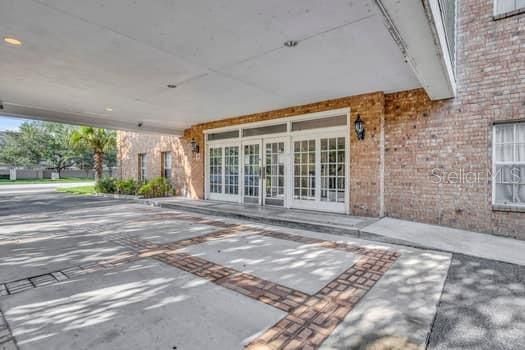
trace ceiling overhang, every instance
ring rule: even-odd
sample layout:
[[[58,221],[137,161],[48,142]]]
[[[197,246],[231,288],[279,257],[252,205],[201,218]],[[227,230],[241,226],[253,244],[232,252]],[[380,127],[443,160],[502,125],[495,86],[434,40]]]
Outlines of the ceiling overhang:
[[[455,76],[447,45],[444,25],[438,0],[409,1],[387,0],[375,0],[385,20],[385,24],[402,53],[407,63],[409,63],[414,73],[429,96],[433,100],[447,99],[455,96],[456,91]]]
[[[393,92],[424,87],[432,98],[450,97],[444,91],[439,73],[443,62],[424,56],[432,25],[420,1],[382,1],[392,23],[407,45],[406,51],[401,50],[385,23],[384,13],[374,0],[334,0],[329,3],[319,0],[230,0],[226,1],[192,0],[174,2],[113,0],[84,1],[78,0],[3,0],[0,4],[0,37],[12,36],[23,41],[19,47],[0,42],[0,101],[5,105],[1,113],[13,116],[122,129],[180,134],[181,130],[198,123],[375,91]],[[288,48],[284,43],[291,40],[298,43]],[[403,25],[413,19],[415,14],[417,24]],[[431,52],[436,53],[436,43],[434,39]],[[422,34],[415,38],[412,32]]]

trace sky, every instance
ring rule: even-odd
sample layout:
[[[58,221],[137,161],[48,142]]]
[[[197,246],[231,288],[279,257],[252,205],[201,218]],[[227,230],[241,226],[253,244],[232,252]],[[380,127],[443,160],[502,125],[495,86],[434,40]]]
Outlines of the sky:
[[[5,130],[13,131],[18,130],[19,125],[25,121],[24,119],[5,117],[0,115],[0,131],[7,131]]]

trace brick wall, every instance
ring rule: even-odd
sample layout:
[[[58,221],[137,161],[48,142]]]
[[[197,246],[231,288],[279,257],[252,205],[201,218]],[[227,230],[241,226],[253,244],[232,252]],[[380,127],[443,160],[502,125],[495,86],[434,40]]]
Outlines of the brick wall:
[[[494,21],[492,17],[493,0],[459,0],[457,31],[457,97],[451,100],[431,102],[422,90],[385,95],[385,199],[386,215],[401,218],[517,237],[525,239],[525,213],[517,213],[493,211],[491,203],[492,190],[491,179],[487,174],[492,170],[492,125],[494,121],[525,119],[525,14]],[[480,181],[474,181],[472,176],[462,183],[453,179],[437,184],[437,177],[432,176],[433,169],[439,169],[437,174],[468,172],[480,174]]]
[[[173,136],[127,132],[118,132],[118,137],[117,141],[118,145],[120,172],[119,177],[124,178],[138,178],[138,153],[146,153],[146,178],[150,179],[156,177],[161,176],[161,153],[168,151],[172,152],[172,168],[171,181],[175,188],[177,194],[194,198],[198,198],[202,196],[202,190],[201,186],[195,186],[194,178],[202,178],[201,168],[194,166],[198,162],[192,154],[190,142],[186,139]]]
[[[380,153],[381,123],[384,116],[384,94],[380,92],[336,99],[260,113],[220,120],[194,126],[185,132],[185,139],[194,139],[200,143],[200,147],[204,150],[202,130],[288,117],[298,115],[350,107],[353,122],[355,116],[359,113],[366,126],[366,137],[364,141],[358,141],[352,127],[350,134],[350,193],[351,213],[355,215],[376,216],[381,215],[380,182]],[[195,179],[195,187],[203,187],[203,177]],[[202,157],[201,164],[194,166],[199,168],[200,175],[204,166],[204,157]]]

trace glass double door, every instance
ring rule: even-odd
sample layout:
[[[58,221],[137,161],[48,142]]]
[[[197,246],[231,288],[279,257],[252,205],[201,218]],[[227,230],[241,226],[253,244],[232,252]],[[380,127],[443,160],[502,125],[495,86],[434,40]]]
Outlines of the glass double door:
[[[263,205],[272,205],[283,206],[285,201],[286,189],[286,182],[287,144],[286,139],[273,139],[261,139],[246,141],[242,144],[243,154],[243,202]]]
[[[331,133],[302,133],[286,137],[270,138],[245,139],[223,144],[210,144],[208,151],[208,199],[242,202],[249,204],[283,206],[295,208],[347,213],[348,207],[348,141],[345,132],[333,132]]]

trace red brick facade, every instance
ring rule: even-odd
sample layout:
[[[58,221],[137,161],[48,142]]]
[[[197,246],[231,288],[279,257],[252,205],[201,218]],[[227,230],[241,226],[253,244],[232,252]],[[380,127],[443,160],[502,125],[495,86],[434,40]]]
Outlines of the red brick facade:
[[[493,20],[493,0],[474,1],[459,1],[457,29],[457,97],[451,100],[432,102],[421,92],[402,92],[385,96],[385,214],[389,216],[511,236],[525,239],[525,213],[501,212],[492,210],[492,187],[490,173],[492,169],[492,125],[496,121],[520,120],[525,118],[525,15],[520,15],[497,20]],[[463,171],[480,174],[481,181],[471,181],[467,178],[436,184],[431,171],[436,168],[441,169],[440,174]]]
[[[122,177],[137,177],[137,153],[148,153],[148,170],[160,175],[160,152],[171,149],[174,154],[174,183],[180,194],[202,199],[204,188],[204,159],[203,130],[212,128],[265,120],[346,107],[351,107],[352,122],[359,113],[365,124],[367,134],[364,141],[358,141],[354,133],[350,132],[350,212],[355,215],[378,216],[382,215],[516,237],[525,239],[525,213],[494,211],[491,204],[492,192],[490,173],[492,166],[492,124],[496,121],[525,119],[525,14],[497,20],[492,19],[494,1],[490,0],[459,0],[457,30],[457,59],[456,66],[457,98],[444,101],[431,101],[422,89],[389,94],[380,92],[337,99],[196,125],[186,131],[183,138],[127,133],[119,133]],[[467,172],[478,174],[480,181],[446,181],[439,183],[433,173],[436,168],[439,174]],[[201,151],[199,159],[192,157],[189,141],[193,138],[199,143]]]

